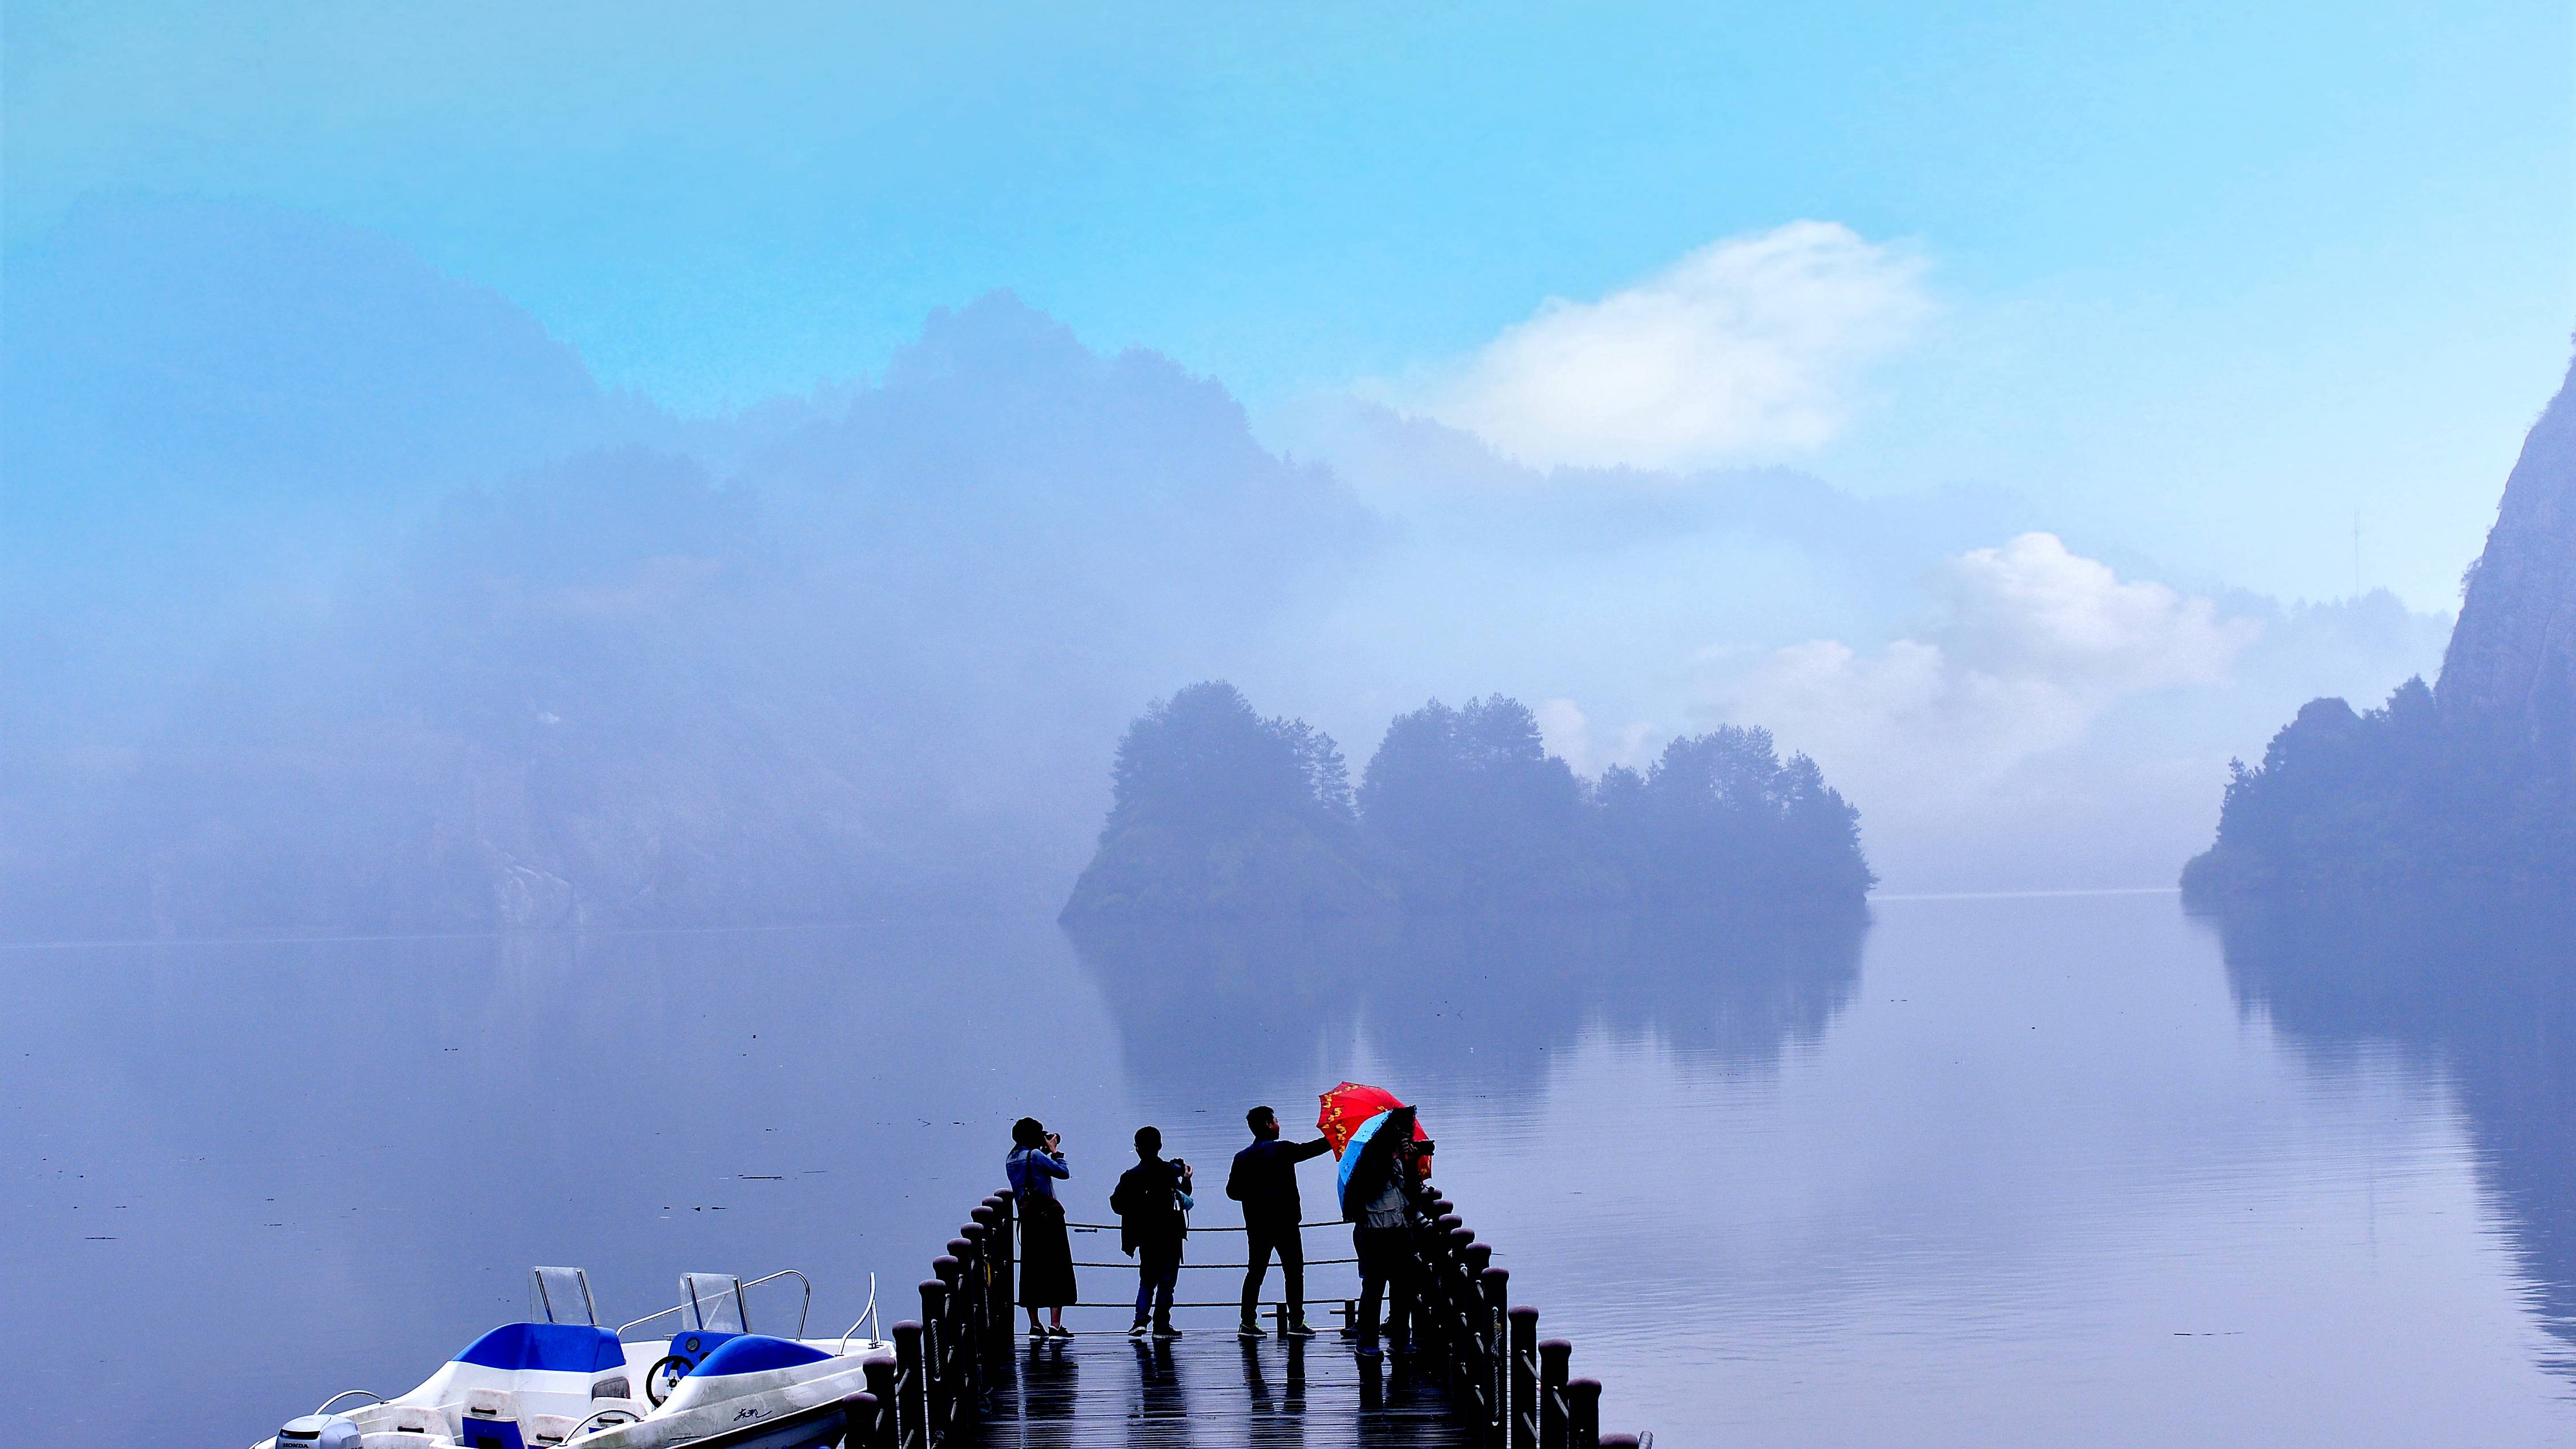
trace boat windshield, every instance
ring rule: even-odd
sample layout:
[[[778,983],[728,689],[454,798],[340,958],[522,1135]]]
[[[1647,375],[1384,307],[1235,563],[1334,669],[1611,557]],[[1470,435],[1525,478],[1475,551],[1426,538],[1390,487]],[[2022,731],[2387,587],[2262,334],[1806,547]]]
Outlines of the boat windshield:
[[[703,1331],[748,1332],[741,1281],[734,1274],[686,1273],[681,1276],[681,1312],[687,1326]]]
[[[531,1321],[555,1324],[598,1326],[596,1308],[584,1269],[563,1267],[535,1267],[531,1272],[529,1317]]]

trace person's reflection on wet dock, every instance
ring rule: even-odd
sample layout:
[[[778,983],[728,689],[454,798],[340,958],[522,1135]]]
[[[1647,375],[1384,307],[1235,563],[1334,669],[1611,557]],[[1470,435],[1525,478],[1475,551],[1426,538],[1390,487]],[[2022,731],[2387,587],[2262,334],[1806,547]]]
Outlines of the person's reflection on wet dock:
[[[1079,1441],[1074,1428],[1075,1407],[1079,1398],[1079,1355],[1065,1352],[1060,1342],[1032,1344],[1026,1352],[1005,1361],[992,1393],[991,1406],[994,1419],[1009,1421],[1016,1433],[1010,1442],[1033,1449],[1069,1449]]]
[[[1304,1418],[1306,1408],[1305,1341],[1291,1338],[1285,1341],[1284,1394],[1275,1394],[1264,1359],[1265,1343],[1238,1340],[1252,1418],[1249,1442],[1264,1449],[1302,1449],[1306,1442]]]
[[[1129,1443],[1188,1443],[1188,1395],[1172,1341],[1158,1337],[1151,1339],[1130,1339],[1137,1372],[1137,1390],[1128,1415],[1142,1432],[1130,1432]]]
[[[1177,1340],[1131,1340],[1120,1334],[1078,1330],[1075,1337],[1021,1352],[994,1384],[987,1418],[960,1427],[955,1449],[1317,1449],[1470,1449],[1482,1442],[1476,1428],[1451,1414],[1433,1371],[1400,1356],[1370,1369],[1357,1362],[1346,1343],[1237,1339],[1229,1332],[1193,1329]],[[1077,1366],[1090,1359],[1087,1394],[1075,1395]]]

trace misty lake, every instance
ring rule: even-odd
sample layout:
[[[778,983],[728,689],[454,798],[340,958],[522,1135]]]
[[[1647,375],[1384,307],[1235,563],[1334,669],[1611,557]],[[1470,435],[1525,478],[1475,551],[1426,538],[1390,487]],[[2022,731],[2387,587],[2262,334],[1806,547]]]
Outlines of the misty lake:
[[[1216,1168],[1240,1145],[1242,1108],[1266,1100],[1294,1125],[1337,1079],[1383,1082],[1418,1103],[1439,1144],[1439,1181],[1605,1393],[1605,1426],[1653,1429],[1662,1445],[2575,1443],[2576,1169],[2562,1007],[2320,993],[2341,949],[2298,940],[2240,943],[2155,895],[1879,901],[1868,930],[1733,937],[1700,925],[1629,934],[1541,924],[1341,940],[1256,932],[1071,940],[1047,919],[905,921],[826,930],[9,949],[7,1270],[22,1309],[0,1439],[24,1449],[139,1441],[244,1446],[341,1388],[400,1392],[485,1327],[520,1314],[530,1264],[585,1265],[613,1322],[664,1307],[682,1270],[810,1273],[818,1335],[857,1315],[873,1271],[897,1306],[970,1205],[997,1186],[1009,1120],[1026,1111],[1064,1132],[1074,1218],[1098,1220],[1135,1124],[1158,1123],[1176,1155]],[[1089,1269],[1085,1299],[1123,1297],[1128,1275]],[[1185,1276],[1185,1297],[1227,1297],[1231,1274]],[[1221,1195],[1202,1192],[1201,1224],[1236,1221]],[[1314,1298],[1343,1296],[1338,1268],[1315,1271]],[[1114,1333],[1118,1314],[1086,1312],[1077,1328]]]

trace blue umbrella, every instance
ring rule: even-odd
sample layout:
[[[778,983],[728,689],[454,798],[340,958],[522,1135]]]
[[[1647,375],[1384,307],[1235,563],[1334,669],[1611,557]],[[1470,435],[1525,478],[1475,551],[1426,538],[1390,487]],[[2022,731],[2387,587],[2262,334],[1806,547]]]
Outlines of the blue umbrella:
[[[1416,1109],[1406,1105],[1375,1114],[1356,1128],[1339,1164],[1337,1187],[1345,1221],[1359,1221],[1368,1200],[1376,1198],[1393,1176],[1398,1149],[1416,1138]],[[1353,1184],[1360,1186],[1361,1198],[1354,1200]]]

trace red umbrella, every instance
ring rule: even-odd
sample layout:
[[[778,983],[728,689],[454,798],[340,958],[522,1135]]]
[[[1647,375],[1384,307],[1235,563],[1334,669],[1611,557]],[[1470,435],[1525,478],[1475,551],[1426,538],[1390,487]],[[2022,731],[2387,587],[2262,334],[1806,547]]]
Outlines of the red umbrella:
[[[1387,1089],[1345,1081],[1321,1096],[1318,1128],[1330,1143],[1336,1156],[1341,1155],[1360,1126],[1378,1113],[1406,1106]],[[1414,1133],[1416,1141],[1429,1141],[1429,1137],[1417,1118]]]

